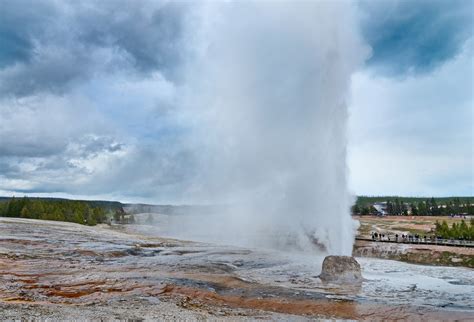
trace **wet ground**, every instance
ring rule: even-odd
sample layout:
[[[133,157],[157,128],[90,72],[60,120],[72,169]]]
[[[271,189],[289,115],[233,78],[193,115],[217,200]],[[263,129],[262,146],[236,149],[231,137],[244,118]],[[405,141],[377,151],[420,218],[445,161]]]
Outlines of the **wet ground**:
[[[308,254],[284,253],[152,237],[142,232],[146,227],[135,226],[123,231],[106,227],[88,227],[75,224],[21,219],[0,218],[0,310],[3,318],[49,316],[60,318],[70,317],[154,319],[163,318],[206,319],[210,318],[291,319],[318,317],[356,319],[407,319],[411,318],[468,319],[474,317],[474,273],[473,269],[414,265],[391,261],[359,258],[366,281],[357,287],[323,284],[318,277],[322,258]]]

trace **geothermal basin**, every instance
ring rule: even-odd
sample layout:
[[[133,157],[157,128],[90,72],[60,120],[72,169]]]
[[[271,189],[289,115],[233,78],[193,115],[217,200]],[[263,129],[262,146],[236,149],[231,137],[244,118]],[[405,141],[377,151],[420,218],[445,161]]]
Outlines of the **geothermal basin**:
[[[71,318],[170,319],[183,318],[187,319],[230,318],[272,319],[329,318],[356,319],[470,319],[474,313],[474,273],[472,269],[464,268],[423,266],[385,260],[358,258],[364,279],[361,285],[341,285],[325,283],[318,278],[323,258],[314,254],[258,249],[155,237],[156,231],[147,225],[138,225],[90,227],[67,223],[22,219],[0,218],[0,310],[3,318],[34,317]]]

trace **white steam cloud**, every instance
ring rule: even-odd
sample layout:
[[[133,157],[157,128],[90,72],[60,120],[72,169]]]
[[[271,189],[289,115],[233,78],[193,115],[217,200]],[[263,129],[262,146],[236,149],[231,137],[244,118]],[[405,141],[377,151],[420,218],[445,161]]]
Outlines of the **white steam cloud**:
[[[280,248],[293,247],[304,250],[321,249],[333,254],[351,254],[356,225],[350,216],[350,207],[353,200],[347,188],[346,175],[346,153],[347,97],[351,75],[367,56],[368,51],[359,34],[355,8],[347,2],[253,2],[242,2],[208,3],[197,9],[190,24],[189,42],[193,44],[193,57],[186,66],[186,88],[182,104],[184,108],[183,122],[194,122],[190,146],[196,146],[198,176],[188,193],[206,202],[230,205],[225,212],[216,216],[185,221],[179,218],[181,237],[204,236],[209,240],[217,239],[240,244]]]

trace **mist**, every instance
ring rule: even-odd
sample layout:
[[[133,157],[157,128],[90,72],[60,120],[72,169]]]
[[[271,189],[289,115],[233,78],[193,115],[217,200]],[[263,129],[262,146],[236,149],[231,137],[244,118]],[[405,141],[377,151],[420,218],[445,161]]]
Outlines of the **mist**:
[[[356,225],[349,215],[353,198],[347,188],[346,148],[347,104],[351,75],[368,56],[368,51],[359,34],[356,13],[353,5],[343,2],[246,2],[207,3],[195,8],[188,21],[189,58],[183,67],[184,75],[179,121],[191,128],[185,143],[193,149],[195,157],[195,175],[186,190],[187,197],[201,203],[226,205],[225,210],[213,215],[176,219],[175,231],[184,237],[256,246],[287,249],[316,250],[333,254],[351,254]]]

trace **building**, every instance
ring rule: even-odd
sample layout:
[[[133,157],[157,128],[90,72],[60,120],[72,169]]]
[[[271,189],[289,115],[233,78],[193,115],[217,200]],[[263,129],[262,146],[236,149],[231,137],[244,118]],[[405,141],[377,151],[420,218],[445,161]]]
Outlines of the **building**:
[[[377,215],[382,216],[388,215],[387,208],[387,202],[377,202],[373,204],[373,209],[374,207],[377,212]]]

